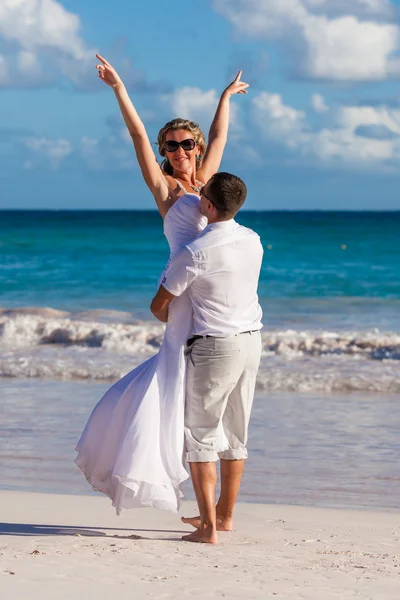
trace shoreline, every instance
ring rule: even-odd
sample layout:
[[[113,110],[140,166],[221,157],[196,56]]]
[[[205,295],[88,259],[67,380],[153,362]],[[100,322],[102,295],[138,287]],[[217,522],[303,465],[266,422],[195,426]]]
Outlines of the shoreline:
[[[400,562],[398,555],[400,536],[400,512],[382,512],[367,510],[350,510],[242,503],[237,506],[235,530],[232,534],[220,534],[220,544],[215,547],[182,542],[180,537],[192,529],[181,523],[178,516],[150,509],[124,511],[118,518],[108,498],[97,496],[46,494],[32,492],[0,491],[2,514],[0,550],[0,590],[6,595],[33,600],[40,599],[81,597],[85,593],[102,600],[115,593],[120,599],[152,597],[173,598],[238,598],[261,599],[278,596],[287,600],[302,598],[309,600],[345,600],[358,597],[391,600],[397,597]],[[194,502],[184,502],[181,514],[194,515]]]
[[[240,498],[240,494],[236,505],[252,506],[270,508],[278,507],[290,509],[292,508],[297,509],[321,510],[331,511],[379,514],[400,515],[400,507],[386,506],[341,505],[332,503],[311,503],[270,501],[250,500],[248,496]],[[63,490],[38,490],[19,488],[12,486],[0,486],[0,498],[3,493],[10,494],[14,493],[19,494],[29,494],[49,496],[52,497],[57,496],[69,498],[71,497],[82,498],[99,498],[109,503],[109,508],[113,513],[116,509],[112,506],[111,501],[106,495],[94,490],[88,489],[88,492],[75,490],[70,492]],[[181,501],[181,508],[176,515],[160,509],[154,509],[157,513],[159,512],[168,514],[179,519],[182,516],[186,506],[195,506],[194,493],[192,489],[190,494],[185,495]],[[132,509],[122,509],[122,513],[132,514],[141,508],[134,508]]]

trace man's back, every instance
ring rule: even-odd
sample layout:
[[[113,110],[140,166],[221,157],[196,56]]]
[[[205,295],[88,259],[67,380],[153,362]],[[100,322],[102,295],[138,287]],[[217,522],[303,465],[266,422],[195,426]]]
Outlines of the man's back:
[[[258,235],[253,231],[238,224],[233,220],[210,224],[187,248],[183,259],[186,263],[186,269],[194,276],[188,291],[193,306],[194,316],[194,325],[193,334],[225,337],[246,331],[261,329],[262,312],[258,302],[257,289],[263,254],[262,246]],[[171,280],[170,274],[167,274],[167,285]]]

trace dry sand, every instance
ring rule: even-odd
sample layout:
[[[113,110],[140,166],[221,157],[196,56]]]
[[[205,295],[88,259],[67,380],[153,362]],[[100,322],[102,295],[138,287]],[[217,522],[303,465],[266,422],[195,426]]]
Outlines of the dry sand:
[[[220,534],[219,546],[198,545],[180,541],[180,536],[192,529],[180,523],[179,517],[150,509],[126,511],[117,518],[107,498],[92,496],[74,496],[2,491],[0,495],[1,516],[0,563],[0,599],[11,598],[16,600],[109,599],[117,600],[150,598],[165,599],[213,598],[254,599],[275,598],[284,599],[397,600],[400,596],[400,513],[389,513],[308,508],[288,506],[240,504],[237,510],[235,532]],[[182,514],[194,515],[194,503],[184,503]]]

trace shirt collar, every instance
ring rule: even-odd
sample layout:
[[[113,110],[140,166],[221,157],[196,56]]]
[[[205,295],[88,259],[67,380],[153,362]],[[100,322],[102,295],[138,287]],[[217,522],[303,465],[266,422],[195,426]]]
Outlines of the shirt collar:
[[[214,230],[221,230],[228,231],[234,228],[237,224],[235,220],[231,219],[227,221],[221,221],[213,223],[207,225],[207,230],[211,231]]]

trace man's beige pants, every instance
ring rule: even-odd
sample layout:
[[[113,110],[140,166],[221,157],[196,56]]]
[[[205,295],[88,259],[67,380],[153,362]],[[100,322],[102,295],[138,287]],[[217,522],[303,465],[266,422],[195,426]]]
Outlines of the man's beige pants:
[[[187,350],[187,372],[185,418],[186,457],[188,462],[212,462],[220,459],[235,460],[246,459],[248,455],[246,447],[248,434],[248,428],[261,352],[261,336],[259,331],[243,333],[225,338],[208,337],[196,339]]]

